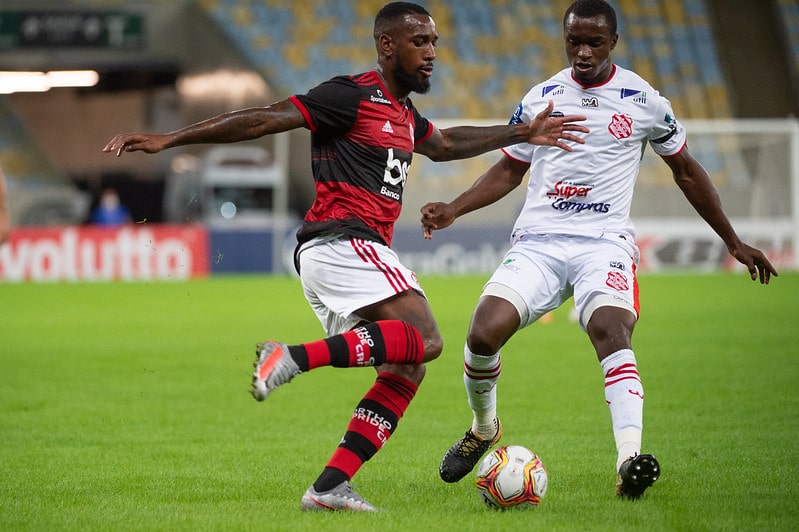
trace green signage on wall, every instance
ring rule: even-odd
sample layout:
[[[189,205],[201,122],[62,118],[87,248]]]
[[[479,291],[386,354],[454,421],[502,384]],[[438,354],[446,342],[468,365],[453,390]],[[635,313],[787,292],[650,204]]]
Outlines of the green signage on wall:
[[[144,17],[138,14],[119,12],[50,11],[0,11],[0,49],[58,47],[79,47],[121,49],[137,49],[144,46]]]

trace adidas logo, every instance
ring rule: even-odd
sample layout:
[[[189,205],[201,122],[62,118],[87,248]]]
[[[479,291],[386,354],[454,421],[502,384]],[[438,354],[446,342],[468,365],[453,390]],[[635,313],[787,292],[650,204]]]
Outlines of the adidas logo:
[[[394,131],[389,121],[386,121],[386,122],[382,128],[382,130],[383,132],[392,134],[395,132]]]

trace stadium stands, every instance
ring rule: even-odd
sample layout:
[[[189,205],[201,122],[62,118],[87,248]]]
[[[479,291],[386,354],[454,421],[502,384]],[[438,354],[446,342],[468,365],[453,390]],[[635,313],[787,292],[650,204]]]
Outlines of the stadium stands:
[[[435,118],[492,118],[509,116],[531,83],[565,67],[561,33],[561,16],[569,0],[437,0],[426,3],[436,19],[440,35],[438,70],[433,90],[425,99],[425,112]],[[384,1],[302,0],[202,0],[201,5],[224,30],[244,54],[278,91],[287,94],[303,90],[335,74],[365,70],[373,66],[375,55],[370,45],[373,16]],[[705,0],[617,0],[621,40],[615,55],[616,62],[639,72],[672,100],[677,115],[687,118],[730,118],[731,114],[728,91],[720,68]],[[782,2],[787,10],[797,5],[790,0]]]

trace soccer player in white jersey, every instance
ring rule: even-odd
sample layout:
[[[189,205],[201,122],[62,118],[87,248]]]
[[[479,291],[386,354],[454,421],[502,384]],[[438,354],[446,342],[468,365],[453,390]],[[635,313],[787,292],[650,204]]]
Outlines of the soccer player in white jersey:
[[[442,480],[455,483],[470,472],[481,457],[502,435],[497,410],[497,382],[501,371],[500,349],[514,334],[573,297],[582,330],[590,337],[604,374],[605,392],[617,449],[616,495],[637,500],[658,477],[661,469],[654,455],[641,453],[644,391],[630,340],[640,311],[636,270],[638,253],[629,211],[643,148],[647,142],[671,169],[675,181],[693,207],[725,243],[730,254],[747,267],[753,280],[766,284],[777,273],[763,253],[741,241],[725,215],[707,171],[688,153],[685,130],[673,113],[669,101],[638,75],[611,62],[611,52],[618,42],[616,11],[603,0],[577,0],[566,10],[563,21],[565,47],[571,66],[531,89],[520,104],[510,122],[527,122],[553,99],[555,115],[582,113],[590,130],[581,149],[569,152],[545,146],[520,144],[502,149],[503,157],[463,193],[449,203],[429,203],[422,208],[422,223],[427,239],[436,230],[449,226],[457,217],[493,203],[517,187],[530,169],[526,200],[511,234],[512,247],[487,283],[473,314],[465,343],[464,380],[473,417],[472,427],[446,453],[439,468]]]

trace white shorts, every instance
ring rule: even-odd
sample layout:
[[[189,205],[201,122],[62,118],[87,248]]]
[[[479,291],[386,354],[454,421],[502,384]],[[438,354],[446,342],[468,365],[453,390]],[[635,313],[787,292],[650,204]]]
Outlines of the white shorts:
[[[493,295],[507,300],[517,308],[521,321],[520,328],[526,327],[548,312],[557,308],[573,296],[580,326],[584,329],[594,311],[601,306],[614,306],[627,309],[638,317],[640,308],[636,270],[639,254],[637,247],[620,235],[609,235],[599,238],[564,235],[522,235],[512,246],[505,256],[503,261],[486,284],[482,296]]]
[[[299,253],[300,275],[305,296],[322,324],[328,336],[342,333],[354,327],[361,319],[355,314],[357,310],[411,289],[425,295],[414,273],[401,264],[396,253],[388,247],[377,242],[344,236],[340,237],[320,237],[303,244]]]

